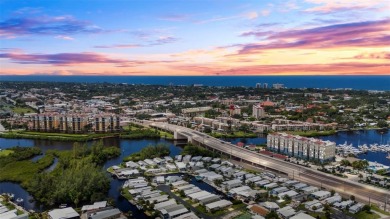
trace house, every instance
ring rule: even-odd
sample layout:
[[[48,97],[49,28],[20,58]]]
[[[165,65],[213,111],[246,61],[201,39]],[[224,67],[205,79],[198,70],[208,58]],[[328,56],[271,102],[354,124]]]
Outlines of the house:
[[[197,162],[201,160],[202,158],[202,156],[195,156],[191,158],[192,163],[193,162]]]
[[[300,193],[295,192],[297,191],[291,190],[289,191],[288,191],[281,193],[278,194],[278,197],[282,199],[282,198],[286,197],[286,196],[291,198],[299,194]]]
[[[116,208],[112,208],[114,209],[108,209],[92,213],[88,214],[88,219],[114,219],[119,218],[123,219],[126,217],[122,217],[122,214],[120,210]]]
[[[189,163],[191,160],[192,155],[185,155],[182,160],[183,163]]]
[[[174,218],[176,219],[199,219],[199,217],[197,217],[194,213],[190,212],[188,213],[186,213],[181,215],[177,217]]]
[[[202,205],[206,205],[210,203],[215,202],[220,200],[220,197],[219,196],[214,194],[209,194],[211,195],[200,197],[200,199],[199,197],[197,201]]]
[[[192,189],[186,190],[184,192],[185,196],[189,196],[187,195],[202,191],[201,189],[195,186],[191,188]]]
[[[313,193],[312,192],[310,196],[311,196],[316,199],[321,200],[322,200],[331,196],[331,193],[329,191],[321,190],[322,191],[318,191]]]
[[[168,163],[168,165],[167,163],[165,167],[170,171],[176,171],[177,169],[176,165],[172,164],[173,163]]]
[[[298,213],[298,214],[290,218],[291,219],[315,219],[315,218],[307,214],[303,213]]]
[[[149,159],[145,159],[144,162],[149,166],[155,166],[156,164],[153,160]]]
[[[48,212],[49,218],[52,219],[76,219],[80,218],[80,215],[71,207],[66,207],[68,208],[56,209],[52,210]]]
[[[264,188],[269,189],[275,188],[279,185],[276,183],[272,183],[264,185]]]
[[[260,187],[264,187],[263,186],[268,184],[271,182],[268,180],[263,180],[255,182],[255,185]]]
[[[355,201],[349,200],[346,201],[334,203],[334,207],[341,208],[341,209],[345,209],[349,206],[351,206],[355,203],[353,202]]]
[[[182,162],[175,162],[176,165],[179,171],[186,171],[187,167],[186,169],[186,164]]]
[[[166,178],[166,182],[169,184],[173,184],[171,183],[176,182],[183,179],[182,178],[181,176],[177,176],[173,175],[174,176],[167,176]]]
[[[221,159],[219,158],[214,158],[210,161],[213,163],[220,163],[221,161]]]
[[[295,215],[296,213],[296,212],[291,206],[287,206],[282,208],[281,208],[277,210],[277,214],[282,218],[284,219],[288,219]]]
[[[279,207],[275,202],[270,202],[266,201],[268,202],[263,202],[259,204],[264,207],[270,211],[275,211],[280,208]]]
[[[237,195],[239,193],[245,191],[252,191],[252,189],[248,186],[243,186],[235,188],[234,188],[230,190],[229,191],[228,196],[233,197]]]
[[[171,162],[169,163],[173,162],[173,161],[172,157],[168,156],[165,156],[164,159],[166,162]]]
[[[187,208],[183,205],[181,204],[179,205],[175,205],[167,207],[160,209],[161,217],[165,219],[170,219],[178,217],[181,215],[183,215],[189,212]]]
[[[220,164],[213,164],[209,166],[210,171],[211,170],[215,170],[221,166]]]
[[[342,199],[340,195],[335,195],[331,197],[329,197],[323,200],[324,202],[328,204],[332,204],[337,202],[341,202]]]
[[[163,164],[164,163],[166,162],[162,159],[157,157],[153,159],[153,163],[154,162],[159,165]]]
[[[309,194],[319,191],[319,188],[314,186],[309,186],[307,187],[301,188],[300,191],[301,191],[305,194]]]
[[[156,179],[156,183],[159,184],[164,184],[165,183],[165,179],[164,176],[157,176]]]
[[[174,199],[170,199],[170,200],[156,204],[154,207],[155,210],[159,210],[164,208],[167,207],[173,206],[176,205],[176,201]]]
[[[266,216],[269,212],[269,210],[262,206],[256,204],[249,207],[250,206],[248,206],[251,213],[255,215]]]
[[[308,185],[304,183],[299,183],[292,186],[292,187],[297,190],[302,189],[306,187],[308,187]]]
[[[230,190],[230,189],[238,187],[242,185],[242,184],[241,180],[237,179],[233,179],[235,180],[231,180],[223,182],[222,181],[222,186],[226,189]]]
[[[207,211],[209,212],[213,212],[213,211],[228,207],[229,205],[230,207],[233,203],[227,200],[218,200],[220,201],[213,202],[206,205],[205,206]]]
[[[209,157],[204,157],[203,156],[202,161],[207,163],[211,162],[213,158]]]
[[[139,164],[136,163],[132,161],[127,161],[129,162],[125,162],[127,163],[125,164],[127,168],[130,168],[135,169],[139,167]]]
[[[313,206],[317,206],[316,205],[321,203],[317,200],[312,200],[314,201],[309,201],[305,203],[305,208],[309,210],[312,210]]]
[[[105,208],[107,204],[107,201],[102,201],[100,202],[96,202],[92,205],[84,205],[81,209],[82,213],[84,213],[88,211],[96,210],[98,209]]]
[[[355,214],[362,210],[362,209],[364,206],[364,204],[360,203],[356,203],[358,204],[353,205],[349,208],[349,212]]]
[[[174,188],[180,187],[181,186],[186,185],[189,183],[183,180],[178,180],[180,181],[176,181],[171,183]]]
[[[175,158],[176,161],[181,162],[183,157],[182,155],[176,155]]]
[[[289,191],[289,190],[288,188],[283,186],[284,187],[278,187],[271,190],[270,193],[272,195],[277,195],[284,192]]]

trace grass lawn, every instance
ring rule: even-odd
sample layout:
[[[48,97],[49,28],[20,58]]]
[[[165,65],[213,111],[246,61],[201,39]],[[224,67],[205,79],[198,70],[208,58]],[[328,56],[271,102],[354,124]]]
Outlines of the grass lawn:
[[[159,131],[160,136],[163,138],[169,139],[173,139],[174,136],[172,136],[174,135],[168,132],[163,131]]]
[[[234,218],[235,219],[251,219],[252,217],[252,215],[247,212],[244,213]]]
[[[218,138],[224,138],[222,137],[231,138],[240,138],[247,137],[249,138],[253,137],[257,137],[257,134],[255,133],[247,133],[240,131],[238,131],[231,134],[217,133],[213,133],[209,134],[213,137]]]
[[[5,156],[7,156],[15,152],[12,150],[0,150],[0,157]]]
[[[357,219],[377,219],[382,218],[379,215],[372,212],[368,213],[364,211],[362,211],[356,214],[349,214],[349,213],[347,214]]]
[[[379,212],[386,215],[390,216],[390,212],[387,212],[382,209],[380,209],[377,205],[373,205],[372,203],[371,208],[373,210]]]
[[[11,108],[14,113],[19,113],[17,114],[26,113],[34,113],[35,111],[34,109],[27,107],[15,107]]]

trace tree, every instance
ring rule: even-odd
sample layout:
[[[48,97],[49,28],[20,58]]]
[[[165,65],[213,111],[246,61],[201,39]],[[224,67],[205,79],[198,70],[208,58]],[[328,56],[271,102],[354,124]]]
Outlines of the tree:
[[[355,201],[355,197],[356,196],[352,195],[350,196],[350,200]]]
[[[385,128],[389,127],[389,124],[384,120],[380,120],[379,122],[378,120],[377,126],[380,128]]]
[[[364,205],[362,209],[362,210],[367,212],[368,213],[372,212],[371,211],[371,206],[369,205]]]

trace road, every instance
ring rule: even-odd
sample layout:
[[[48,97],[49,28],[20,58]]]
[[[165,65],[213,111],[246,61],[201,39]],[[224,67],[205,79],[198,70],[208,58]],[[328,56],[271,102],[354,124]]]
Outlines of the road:
[[[225,154],[235,159],[257,166],[261,166],[275,171],[282,172],[300,181],[316,186],[320,186],[330,190],[332,189],[346,197],[354,195],[357,200],[367,203],[369,202],[384,205],[386,199],[390,200],[390,192],[386,190],[367,185],[362,184],[346,179],[327,174],[289,162],[254,152],[238,147],[235,145],[209,136],[203,133],[187,128],[166,123],[148,122],[148,125],[157,128],[172,132],[176,132],[185,137],[190,141],[195,144],[204,146],[212,150],[216,150]]]

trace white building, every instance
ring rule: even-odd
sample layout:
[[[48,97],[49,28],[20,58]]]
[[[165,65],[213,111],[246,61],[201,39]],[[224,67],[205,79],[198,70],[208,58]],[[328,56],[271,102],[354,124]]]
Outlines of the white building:
[[[307,138],[295,135],[291,135],[284,133],[275,133],[267,135],[267,148],[272,151],[279,153],[286,154],[290,156],[302,158],[308,160],[317,160],[322,162],[326,161],[330,161],[334,159],[335,155],[335,151],[336,143],[329,141],[324,141],[317,139],[311,138]]]
[[[257,119],[266,117],[265,111],[263,107],[261,106],[259,105],[261,104],[254,104],[252,110],[253,108],[252,116]]]

